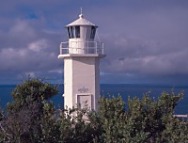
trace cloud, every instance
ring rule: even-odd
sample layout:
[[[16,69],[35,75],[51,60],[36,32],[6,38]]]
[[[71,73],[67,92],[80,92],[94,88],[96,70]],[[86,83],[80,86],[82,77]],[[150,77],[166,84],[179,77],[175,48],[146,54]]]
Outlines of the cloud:
[[[103,72],[114,74],[124,74],[127,78],[127,74],[142,75],[148,75],[148,77],[173,75],[174,77],[178,75],[188,75],[188,66],[187,62],[188,53],[187,49],[188,43],[186,39],[188,32],[186,26],[188,23],[188,15],[187,17],[188,10],[181,7],[176,8],[168,7],[165,9],[158,7],[148,11],[142,10],[137,13],[133,12],[132,16],[129,12],[123,14],[111,13],[109,17],[105,17],[104,20],[102,18],[102,23],[108,23],[109,31],[105,31],[102,37],[105,42],[105,48],[107,56],[102,65]],[[108,28],[102,27],[102,31]]]
[[[51,78],[62,78],[63,66],[63,61],[59,61],[57,57],[59,53],[59,45],[61,41],[67,41],[67,32],[64,26],[73,20],[78,16],[80,7],[82,6],[86,18],[99,26],[97,39],[105,43],[105,51],[107,56],[101,60],[102,81],[119,82],[121,78],[123,82],[129,81],[139,82],[143,80],[149,81],[168,78],[177,80],[188,77],[188,66],[187,62],[188,52],[188,40],[187,42],[188,32],[187,28],[188,22],[188,11],[187,6],[188,2],[184,0],[180,1],[174,0],[159,0],[154,2],[149,0],[143,1],[136,0],[118,1],[108,0],[108,5],[106,5],[107,1],[90,1],[80,0],[79,2],[55,0],[46,2],[41,0],[37,1],[30,1],[20,0],[16,1],[8,0],[3,2],[0,8],[0,69],[0,75],[9,77],[19,77],[28,73],[37,76],[45,76]]]
[[[37,26],[34,25],[38,23],[38,21],[33,22],[33,21],[24,20],[16,19],[17,20],[13,21],[13,25],[6,30],[2,29],[0,38],[1,42],[0,51],[0,74],[5,77],[2,78],[5,79],[14,80],[19,79],[25,75],[28,75],[28,73],[32,73],[32,75],[40,76],[38,77],[48,75],[48,72],[54,69],[60,68],[59,66],[59,62],[57,58],[58,53],[59,51],[58,46],[60,41],[60,37],[59,33],[46,33],[44,29],[42,27],[39,31]],[[11,78],[13,79],[9,79],[10,75],[15,75]],[[57,73],[59,76],[58,72]]]
[[[29,50],[36,52],[43,52],[41,51],[45,52],[44,51],[48,46],[48,44],[46,40],[44,39],[40,39],[42,40],[36,41],[34,42],[29,44],[28,47]]]

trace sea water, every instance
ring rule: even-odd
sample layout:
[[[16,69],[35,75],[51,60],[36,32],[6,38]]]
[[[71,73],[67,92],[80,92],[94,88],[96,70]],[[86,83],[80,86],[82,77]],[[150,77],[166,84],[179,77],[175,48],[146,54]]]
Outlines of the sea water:
[[[101,87],[101,96],[107,97],[112,96],[121,96],[124,101],[126,102],[128,98],[128,96],[132,98],[136,96],[136,97],[141,98],[146,94],[150,94],[148,95],[152,97],[150,98],[156,99],[160,96],[162,92],[173,92],[176,94],[182,92],[184,93],[184,97],[178,104],[175,110],[175,113],[178,114],[188,114],[188,86],[178,86],[160,85],[155,85],[143,84],[145,85],[137,84],[139,85],[133,84],[103,84],[99,87]],[[12,102],[10,101],[13,100],[11,94],[16,85],[0,85],[0,104],[2,108],[5,108],[8,102]],[[64,100],[62,96],[64,91],[63,86],[64,85],[57,85],[58,87],[59,93],[51,99],[51,100],[57,108],[63,108],[63,106]]]

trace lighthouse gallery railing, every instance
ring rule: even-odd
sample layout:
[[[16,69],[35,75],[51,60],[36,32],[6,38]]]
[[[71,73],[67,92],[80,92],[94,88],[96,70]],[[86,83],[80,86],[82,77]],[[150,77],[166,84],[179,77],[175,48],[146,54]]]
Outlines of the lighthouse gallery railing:
[[[103,55],[104,53],[104,43],[95,41],[69,41],[70,42],[66,41],[68,42],[61,42],[60,47],[60,54],[99,54]]]

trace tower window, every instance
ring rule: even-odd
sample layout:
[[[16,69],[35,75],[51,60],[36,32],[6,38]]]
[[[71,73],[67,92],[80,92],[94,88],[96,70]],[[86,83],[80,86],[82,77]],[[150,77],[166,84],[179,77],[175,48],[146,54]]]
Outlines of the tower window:
[[[68,27],[68,34],[69,38],[80,38],[80,26],[73,26],[75,27],[72,26],[70,27]]]
[[[94,39],[96,31],[96,27],[94,26],[91,27],[91,32],[90,39]]]
[[[75,26],[75,36],[76,38],[80,38],[80,26]]]
[[[73,27],[68,27],[68,34],[69,38],[73,38]]]

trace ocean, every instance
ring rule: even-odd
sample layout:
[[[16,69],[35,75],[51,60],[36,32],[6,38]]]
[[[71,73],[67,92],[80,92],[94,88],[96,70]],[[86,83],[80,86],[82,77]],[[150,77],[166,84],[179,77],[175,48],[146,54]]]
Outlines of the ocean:
[[[175,113],[178,114],[188,114],[188,86],[178,86],[160,85],[156,85],[142,84],[144,85],[138,84],[102,84],[101,87],[101,96],[109,97],[110,96],[121,96],[126,103],[128,96],[133,97],[138,96],[136,97],[142,98],[142,97],[145,93],[149,93],[149,94],[152,98],[157,99],[160,94],[165,91],[166,92],[171,92],[173,91],[175,93],[183,92],[184,94],[184,98],[180,101],[175,110]],[[0,102],[1,108],[5,108],[8,102],[11,102],[12,99],[11,94],[12,90],[17,86],[15,85],[0,85]],[[64,92],[63,85],[58,85],[59,93],[51,99],[57,108],[62,108],[64,100],[62,96],[63,92]]]

